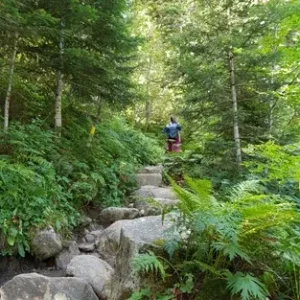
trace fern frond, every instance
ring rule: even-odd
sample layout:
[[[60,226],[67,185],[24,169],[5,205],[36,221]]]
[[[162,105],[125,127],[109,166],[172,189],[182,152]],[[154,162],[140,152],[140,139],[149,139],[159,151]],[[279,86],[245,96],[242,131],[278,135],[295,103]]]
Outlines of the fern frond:
[[[211,192],[212,186],[210,182],[206,180],[195,180],[185,176],[185,181],[186,181],[191,190],[191,191],[184,189],[177,185],[173,179],[166,175],[170,182],[174,191],[178,197],[179,201],[178,207],[180,211],[187,215],[192,215],[196,211],[200,211],[208,208],[214,205],[215,202],[213,197],[211,196]]]
[[[234,258],[239,257],[248,262],[249,263],[251,263],[250,257],[246,254],[240,246],[236,243],[219,241],[220,242],[214,242],[212,245],[213,248],[218,251],[222,252],[224,256],[228,256],[231,262]]]
[[[212,188],[212,183],[208,180],[194,180],[187,176],[184,177],[185,181],[195,194],[203,201],[209,201],[211,200]]]
[[[132,262],[133,271],[137,273],[142,272],[146,273],[153,272],[158,273],[162,278],[164,280],[166,276],[165,270],[163,265],[160,261],[152,251],[148,251],[148,253],[142,254],[135,256]]]
[[[245,198],[245,197],[250,195],[250,194],[255,192],[259,192],[260,186],[258,181],[256,180],[247,180],[238,184],[232,188],[230,195],[230,200],[233,202],[240,201]]]
[[[217,276],[223,276],[223,270],[216,269],[214,266],[210,265],[198,260],[192,260],[194,261],[190,261],[184,262],[185,267],[186,266],[195,266],[195,265],[203,272],[208,272]]]
[[[240,272],[237,272],[236,274],[229,276],[228,280],[227,287],[231,292],[233,294],[240,294],[242,300],[262,299],[266,299],[266,298],[269,294],[266,288],[263,283],[261,283],[258,279],[254,277],[249,274],[245,274]]]

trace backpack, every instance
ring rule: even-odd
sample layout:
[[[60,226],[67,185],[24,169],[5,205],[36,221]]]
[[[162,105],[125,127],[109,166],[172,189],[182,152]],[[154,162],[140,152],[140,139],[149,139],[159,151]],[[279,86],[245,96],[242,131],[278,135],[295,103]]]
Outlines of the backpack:
[[[179,129],[180,131],[180,126],[176,123],[172,123],[168,124],[165,128],[164,131],[168,136],[171,139],[176,139],[178,135]]]

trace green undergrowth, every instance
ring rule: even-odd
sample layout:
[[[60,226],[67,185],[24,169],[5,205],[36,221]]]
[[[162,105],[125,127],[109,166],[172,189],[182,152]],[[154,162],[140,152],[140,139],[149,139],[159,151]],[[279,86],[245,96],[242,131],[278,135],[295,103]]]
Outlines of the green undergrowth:
[[[133,261],[133,269],[143,277],[143,283],[141,289],[133,293],[130,299],[184,299],[213,300],[223,299],[244,300],[280,300],[287,299],[300,300],[299,282],[300,278],[300,257],[299,170],[299,145],[281,146],[271,142],[257,146],[250,146],[247,150],[248,159],[243,166],[247,172],[246,179],[236,184],[232,183],[222,189],[216,190],[211,180],[205,179],[192,179],[186,175],[181,185],[169,178],[180,202],[176,209],[180,217],[173,229],[176,233],[172,239],[163,244],[164,254],[149,252],[138,255]],[[179,164],[183,156],[171,158]]]
[[[96,128],[96,132],[93,137],[89,134],[90,122],[80,123],[70,120],[66,125],[60,138],[42,122],[36,121],[28,125],[24,125],[17,123],[11,125],[9,131],[1,133],[0,156],[0,254],[6,255],[18,252],[23,257],[26,251],[30,251],[30,237],[36,229],[52,225],[57,232],[67,235],[71,229],[80,224],[82,208],[91,204],[101,207],[112,206],[119,206],[135,186],[135,173],[143,165],[157,163],[160,159],[162,151],[155,141],[145,136],[140,132],[129,127],[123,119],[113,118],[112,120],[104,122]]]

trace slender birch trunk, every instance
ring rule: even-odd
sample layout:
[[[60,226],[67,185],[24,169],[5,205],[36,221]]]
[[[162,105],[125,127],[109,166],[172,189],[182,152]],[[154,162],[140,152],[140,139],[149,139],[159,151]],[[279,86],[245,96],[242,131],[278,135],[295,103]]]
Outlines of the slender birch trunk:
[[[235,73],[234,56],[232,51],[232,47],[230,47],[229,52],[229,59],[230,73],[231,91],[232,101],[233,113],[234,137],[236,156],[236,161],[239,165],[242,161],[241,145],[239,129],[238,112],[237,92],[236,91]]]
[[[235,151],[236,161],[239,166],[242,162],[242,158],[241,143],[239,126],[238,109],[238,103],[236,87],[235,72],[235,64],[234,59],[233,48],[231,44],[228,51],[229,67],[230,76],[231,96],[232,101],[233,117],[233,131],[234,135]],[[229,7],[228,9],[228,22],[229,34],[231,34],[231,11]]]
[[[146,127],[148,130],[150,121],[151,113],[151,107],[150,90],[151,73],[152,63],[152,59],[150,55],[149,60],[148,70],[147,79],[147,99],[145,105],[145,111]],[[152,32],[151,30],[150,36],[152,36]]]
[[[276,26],[275,25],[274,32],[274,38],[275,42],[274,46],[272,50],[274,57],[272,62],[271,77],[271,86],[274,92],[275,88],[275,78],[276,58],[276,54],[278,50],[276,43],[278,27]],[[269,138],[273,137],[272,136],[273,128],[273,112],[275,108],[276,104],[276,102],[274,96],[275,95],[271,95],[269,105],[269,113],[268,120]]]
[[[16,58],[17,50],[18,33],[15,34],[15,39],[11,59],[9,73],[8,82],[8,86],[5,100],[4,115],[4,130],[7,130],[9,125],[9,116],[10,104],[12,88],[14,72]]]
[[[63,77],[63,65],[64,45],[64,22],[62,18],[61,25],[61,29],[60,33],[61,33],[59,44],[60,64],[60,68],[57,72],[56,85],[57,89],[56,89],[55,110],[55,130],[60,133],[62,126],[62,96],[64,84]]]
[[[151,106],[150,99],[148,98],[145,105],[145,113],[146,123],[146,127],[148,130],[150,120],[150,116]],[[149,98],[149,95],[148,96]]]

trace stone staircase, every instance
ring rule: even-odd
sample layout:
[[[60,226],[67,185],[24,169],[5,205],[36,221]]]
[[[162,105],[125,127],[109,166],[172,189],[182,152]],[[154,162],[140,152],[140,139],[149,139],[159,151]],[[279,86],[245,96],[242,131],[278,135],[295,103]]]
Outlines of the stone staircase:
[[[168,214],[162,224],[161,210],[166,207],[172,207],[176,205],[177,199],[171,188],[162,186],[162,166],[149,166],[141,170],[137,177],[139,188],[132,194],[132,203],[127,207],[111,207],[103,210],[92,224],[88,225],[83,234],[77,241],[61,241],[61,247],[58,246],[61,238],[53,232],[49,233],[49,229],[40,232],[37,240],[41,249],[40,253],[47,252],[54,244],[57,250],[55,254],[56,267],[62,269],[67,277],[47,277],[36,273],[22,274],[15,277],[0,289],[0,300],[19,300],[23,299],[46,300],[92,300],[96,299],[111,300],[119,300],[128,299],[131,293],[139,287],[140,278],[132,272],[131,262],[135,255],[151,247],[152,250],[158,247],[155,241],[172,238],[174,233],[170,230],[174,225],[175,215]]]

